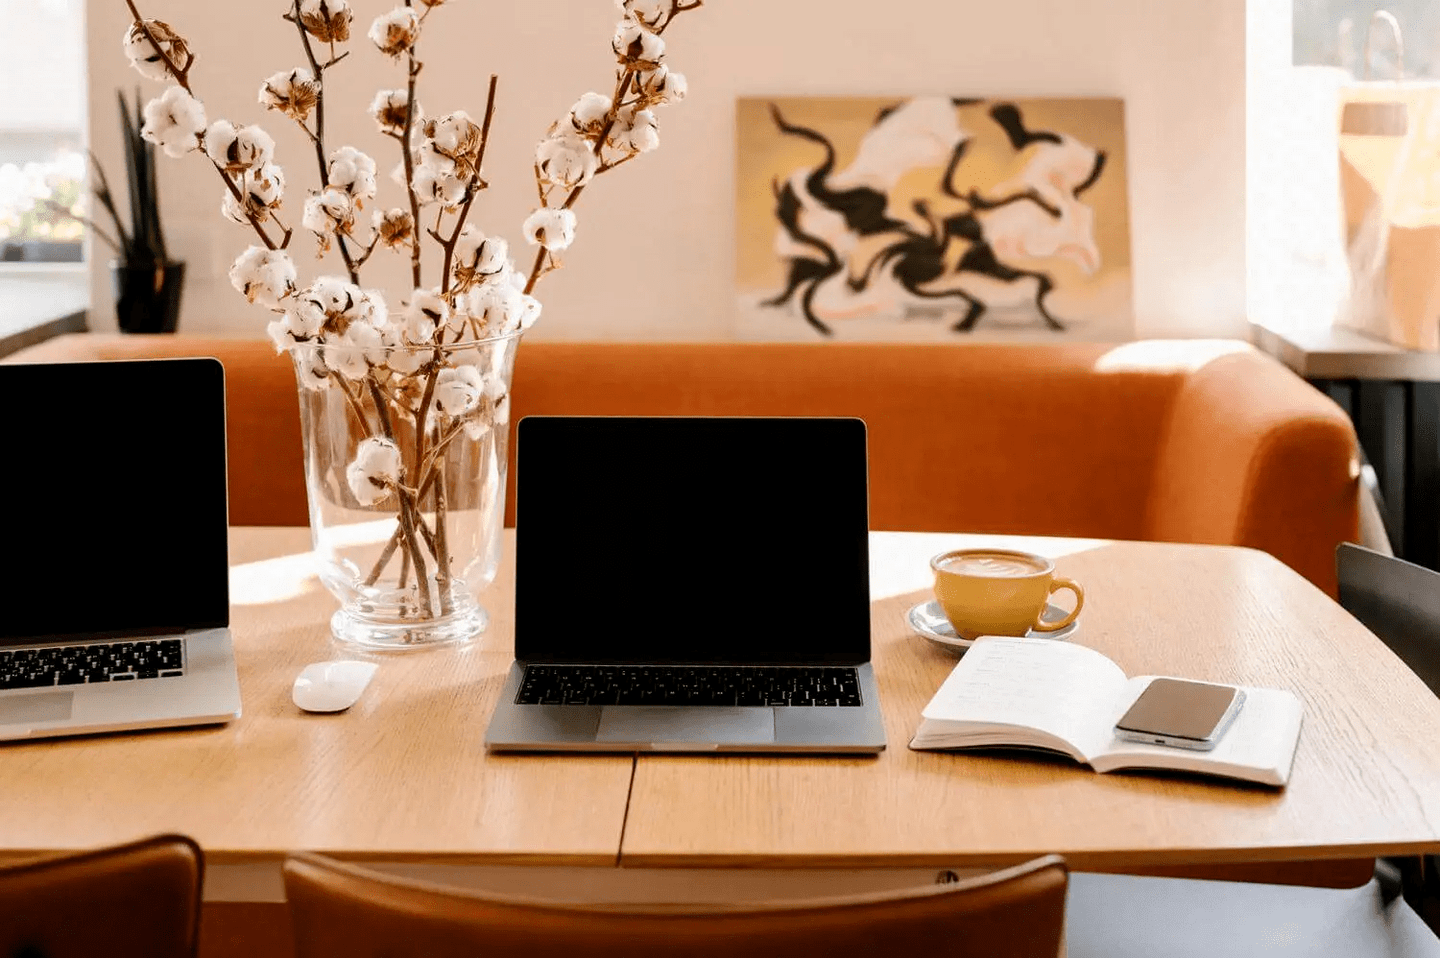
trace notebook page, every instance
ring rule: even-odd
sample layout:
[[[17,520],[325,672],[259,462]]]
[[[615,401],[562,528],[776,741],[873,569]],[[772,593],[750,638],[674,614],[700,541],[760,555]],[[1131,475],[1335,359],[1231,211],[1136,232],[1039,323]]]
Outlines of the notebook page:
[[[1082,646],[1056,640],[1022,637],[982,637],[967,652],[922,713],[926,720],[968,723],[978,727],[1009,726],[1034,728],[1074,745],[1082,754],[1091,754],[1109,742],[1115,702],[1124,692],[1126,678],[1122,670],[1103,654]]]
[[[1152,677],[1140,676],[1131,680],[1118,710],[1114,712],[1106,726],[1109,743],[1091,757],[1092,764],[1100,771],[1129,767],[1148,767],[1186,770],[1244,778],[1279,786],[1288,779],[1298,740],[1302,718],[1302,708],[1298,699],[1289,691],[1242,686],[1247,697],[1233,723],[1213,749],[1203,751],[1131,742],[1113,736],[1113,724],[1140,693]]]

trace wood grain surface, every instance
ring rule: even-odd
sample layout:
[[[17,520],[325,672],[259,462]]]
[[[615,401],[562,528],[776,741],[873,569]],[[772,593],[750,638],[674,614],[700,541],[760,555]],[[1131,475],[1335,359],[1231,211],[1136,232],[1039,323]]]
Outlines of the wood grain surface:
[[[349,656],[331,643],[328,621],[338,604],[311,573],[308,529],[241,528],[231,529],[232,617],[244,717],[228,726],[0,745],[0,858],[102,845],[156,832],[179,831],[199,840],[211,862],[275,860],[291,849],[312,849],[350,858],[494,863],[515,862],[614,865],[634,762],[629,756],[488,756],[482,735],[513,654],[513,539],[508,538],[500,575],[481,600],[494,619],[476,647],[384,656],[371,685],[350,711],[332,715],[304,714],[291,703],[290,687],[297,672],[308,662]]]
[[[872,624],[875,664],[890,747],[877,758],[759,757],[703,758],[643,756],[638,759],[621,859],[627,865],[764,865],[792,867],[937,864],[986,867],[1056,852],[1077,869],[1114,870],[1189,863],[1278,862],[1440,851],[1440,702],[1374,637],[1319,590],[1267,554],[1241,548],[1032,539],[1033,550],[1057,556],[1058,570],[1083,582],[1088,595],[1075,641],[1099,649],[1131,675],[1153,673],[1291,689],[1303,700],[1304,722],[1290,785],[1282,791],[1173,776],[1094,773],[1086,768],[1041,757],[912,752],[906,747],[925,705],[958,659],[911,633],[903,622],[905,610],[928,597],[927,557],[951,547],[1010,541],[992,537],[879,534],[872,536]]]

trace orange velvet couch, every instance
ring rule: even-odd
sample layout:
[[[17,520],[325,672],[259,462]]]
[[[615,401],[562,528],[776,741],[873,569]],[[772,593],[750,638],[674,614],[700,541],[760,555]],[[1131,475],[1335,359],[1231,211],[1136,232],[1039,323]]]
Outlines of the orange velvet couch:
[[[1009,533],[1233,544],[1268,551],[1333,595],[1335,545],[1358,535],[1358,453],[1352,427],[1341,409],[1275,362],[1240,342],[1162,340],[1120,344],[632,344],[525,342],[519,347],[512,393],[512,419],[531,414],[842,415],[868,422],[872,529]],[[178,336],[71,334],[16,353],[6,361],[48,361],[191,355],[217,356],[228,370],[231,521],[240,524],[307,524],[296,389],[288,360],[262,341]],[[755,482],[764,483],[764,462],[754,462]]]

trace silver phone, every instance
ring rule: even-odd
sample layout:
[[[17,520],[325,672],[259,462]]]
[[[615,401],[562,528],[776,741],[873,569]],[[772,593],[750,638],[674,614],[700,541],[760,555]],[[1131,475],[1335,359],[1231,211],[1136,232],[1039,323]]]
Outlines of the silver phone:
[[[1245,697],[1243,690],[1232,686],[1168,678],[1155,678],[1114,726],[1116,735],[1125,740],[1148,744],[1156,744],[1195,750],[1210,750],[1215,746],[1235,719],[1243,705]]]

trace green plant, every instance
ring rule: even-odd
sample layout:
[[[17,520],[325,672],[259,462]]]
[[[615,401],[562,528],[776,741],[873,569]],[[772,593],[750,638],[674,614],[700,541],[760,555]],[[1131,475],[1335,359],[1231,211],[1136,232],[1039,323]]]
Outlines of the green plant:
[[[78,217],[101,239],[114,249],[122,264],[130,266],[146,266],[168,262],[159,209],[159,197],[155,172],[154,145],[140,137],[143,121],[140,95],[137,89],[133,109],[121,91],[117,91],[128,182],[130,229],[126,229],[103,168],[92,150],[89,155],[97,177],[93,191],[98,202],[108,213],[114,228],[113,237],[90,219]]]

